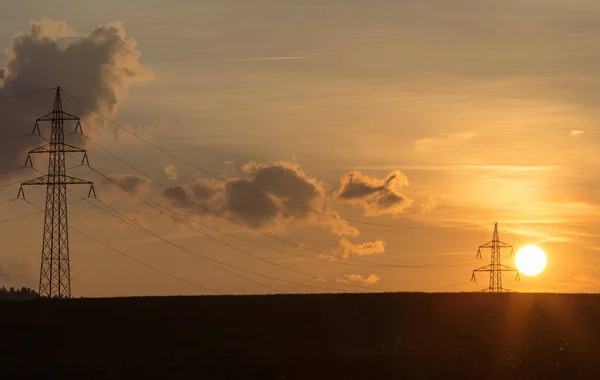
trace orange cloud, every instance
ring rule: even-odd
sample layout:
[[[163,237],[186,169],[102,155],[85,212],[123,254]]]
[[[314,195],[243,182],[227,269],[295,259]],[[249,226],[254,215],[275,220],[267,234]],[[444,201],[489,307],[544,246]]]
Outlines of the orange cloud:
[[[380,277],[375,274],[370,274],[366,279],[360,275],[354,274],[346,274],[341,277],[337,278],[337,282],[342,283],[351,284],[372,285],[373,285],[380,281]]]

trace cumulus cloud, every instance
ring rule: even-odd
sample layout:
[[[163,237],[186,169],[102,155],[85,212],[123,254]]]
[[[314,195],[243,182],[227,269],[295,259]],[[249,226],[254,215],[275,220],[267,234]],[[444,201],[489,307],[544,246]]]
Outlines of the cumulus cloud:
[[[74,31],[65,23],[43,18],[38,21],[32,21],[27,32],[14,34],[7,52],[7,62],[5,67],[0,68],[0,97],[30,92],[59,85],[88,105],[99,111],[110,115],[116,112],[122,93],[132,84],[139,80],[150,78],[152,74],[140,62],[140,53],[136,49],[136,41],[127,38],[122,24],[114,23],[97,27],[88,35],[76,38]],[[0,107],[4,121],[0,129],[0,140],[31,133],[36,119],[52,110],[54,92],[48,91],[6,101]],[[63,101],[65,111],[85,119],[91,116],[90,111],[80,104],[65,97]],[[23,165],[23,151],[17,150],[3,154],[2,162],[6,169]],[[49,125],[40,125],[42,133],[49,131]],[[84,125],[88,133],[91,125]],[[72,127],[67,125],[66,132]]]
[[[380,280],[379,276],[375,274],[371,274],[365,278],[360,275],[354,274],[346,274],[341,277],[337,277],[337,282],[341,283],[367,285],[367,286],[376,284]]]
[[[163,189],[162,196],[170,202],[173,206],[191,211],[192,212],[202,214],[208,212],[198,204],[214,209],[213,207],[215,200],[221,196],[224,190],[222,184],[215,181],[200,179],[196,179],[193,183],[174,186]]]
[[[162,195],[175,206],[203,213],[201,208],[193,202],[201,203],[212,209],[255,228],[272,231],[281,231],[292,221],[308,223],[325,226],[337,234],[343,236],[357,235],[358,231],[343,220],[339,219],[336,212],[326,207],[326,193],[322,184],[314,178],[307,176],[297,165],[286,162],[274,162],[265,164],[251,163],[242,166],[244,177],[231,179],[225,182],[218,182],[199,179],[191,184],[174,186],[164,190]],[[329,216],[317,214],[322,213]]]
[[[396,216],[407,208],[412,204],[412,200],[408,198],[400,192],[400,189],[408,184],[407,178],[399,171],[394,171],[387,176],[385,180],[369,177],[356,170],[346,173],[341,179],[341,186],[334,194],[338,201],[362,206],[366,215],[380,215],[385,214]]]
[[[343,257],[347,258],[353,255],[361,256],[370,255],[381,253],[385,252],[386,245],[384,241],[380,240],[355,244],[351,242],[346,238],[342,238],[340,241],[343,251]]]

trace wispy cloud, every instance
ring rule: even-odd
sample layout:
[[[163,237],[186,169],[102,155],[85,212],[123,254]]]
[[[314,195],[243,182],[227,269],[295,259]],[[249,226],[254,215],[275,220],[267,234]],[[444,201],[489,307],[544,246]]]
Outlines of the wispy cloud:
[[[309,56],[283,56],[279,57],[269,57],[247,58],[229,60],[224,61],[226,62],[255,62],[270,61],[291,60],[295,60],[312,59],[315,57]]]

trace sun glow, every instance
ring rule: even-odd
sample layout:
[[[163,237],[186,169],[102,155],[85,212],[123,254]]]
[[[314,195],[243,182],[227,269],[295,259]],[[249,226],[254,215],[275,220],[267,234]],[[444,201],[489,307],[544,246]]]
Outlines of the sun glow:
[[[518,251],[516,255],[515,262],[518,270],[522,273],[526,275],[532,276],[541,273],[544,269],[546,265],[546,257],[544,252],[538,247],[533,245],[525,246]]]

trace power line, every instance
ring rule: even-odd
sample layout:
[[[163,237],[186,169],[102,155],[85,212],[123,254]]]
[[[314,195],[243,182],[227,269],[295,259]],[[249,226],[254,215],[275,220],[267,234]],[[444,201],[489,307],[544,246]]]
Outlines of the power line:
[[[74,230],[82,235],[112,251],[115,253],[127,258],[144,266],[167,276],[196,287],[209,292],[221,295],[224,294],[219,292],[198,284],[187,280],[172,274],[168,272],[139,260],[120,251],[87,234],[69,224],[70,229]]]
[[[331,263],[369,267],[380,267],[384,268],[388,267],[399,268],[433,268],[451,264],[469,261],[473,259],[466,259],[434,264],[414,265],[386,264],[363,260],[348,258],[328,252],[300,245],[272,235],[231,218],[211,209],[204,205],[185,195],[186,199],[204,210],[230,222],[279,242],[322,255],[357,263],[353,264],[343,262],[324,260],[308,256],[297,254],[287,251],[263,245],[234,235],[204,224],[183,214],[179,213],[140,194],[123,186],[113,179],[94,168],[90,169],[116,185],[123,190],[137,197],[152,203],[177,215],[192,222],[254,245],[287,254],[304,258]],[[121,158],[90,138],[84,135],[85,138],[111,156],[138,173],[164,188],[169,188],[160,181],[150,176]]]
[[[44,92],[52,90],[56,90],[56,87],[52,87],[54,88],[48,88],[40,90],[32,91],[30,92],[17,94],[3,97],[0,97],[0,101],[27,96],[30,95]]]
[[[15,172],[28,167],[24,166],[21,166],[23,167],[19,167],[14,169],[7,170],[3,172],[0,172],[0,176],[13,172]]]
[[[213,173],[179,157],[131,131],[97,111],[67,91],[63,90],[67,95],[104,119],[110,123],[125,131],[135,137],[154,148],[171,157],[209,176],[227,184],[272,201],[307,212],[313,213],[327,218],[360,224],[381,227],[414,230],[443,230],[464,229],[482,227],[486,225],[479,224],[475,224],[463,226],[447,227],[416,227],[395,225],[371,222],[366,221],[335,216],[321,211],[308,208],[292,204],[283,200],[264,194],[231,181]]]
[[[201,255],[196,252],[176,244],[143,226],[107,204],[98,200],[101,203],[125,219],[131,222],[137,228],[174,246],[204,261],[209,260],[232,268],[238,270],[279,282],[283,282],[307,287],[316,288],[320,290],[336,290],[341,291],[338,289],[329,289],[307,284],[273,277],[246,270],[232,265],[227,264],[221,261]],[[236,247],[223,242],[176,219],[176,218],[169,214],[160,210],[156,209],[158,211],[193,230],[220,243],[240,252],[277,266],[311,277],[315,279],[330,282],[332,281],[308,274],[268,261]],[[348,285],[372,290],[375,288],[360,287],[362,286],[351,284],[345,284]],[[209,262],[209,264],[214,265],[223,270],[225,269],[219,267],[219,266]],[[98,208],[112,215],[111,213],[99,207]],[[259,283],[259,285],[268,286],[263,284]],[[88,203],[93,204],[88,201]]]
[[[419,292],[425,292],[435,290],[443,289],[464,285],[471,284],[467,282],[463,282],[461,283],[457,283],[446,285],[435,287],[423,289],[419,290]]]
[[[116,253],[131,260],[158,272],[170,277],[204,290],[212,293],[219,294],[223,294],[219,292],[179,277],[161,269],[153,266],[120,251],[87,234],[80,230],[70,225],[69,224],[69,228],[74,230],[84,236],[95,242]],[[39,210],[36,214],[39,213],[44,212],[44,210],[31,202],[27,200],[24,200],[28,203]],[[86,199],[84,198],[80,198],[74,201],[68,203],[72,204]]]
[[[5,149],[1,150],[0,149],[0,153],[2,153],[12,151],[14,150],[27,148],[36,145],[38,145],[37,141],[36,143],[31,143],[23,146],[19,146]]]
[[[24,134],[26,135],[21,135],[16,137],[10,138],[0,141],[0,144],[2,144],[14,141],[19,140],[23,138],[33,136],[29,134]]]
[[[16,200],[16,198],[15,198],[2,202],[0,202],[0,206],[2,206],[2,205],[10,203]]]
[[[154,237],[167,243],[207,263],[235,276],[269,289],[275,292],[282,292],[279,290],[270,286],[251,279],[234,272],[225,268],[223,268],[213,262],[215,262],[228,267],[255,275],[270,278],[269,277],[222,262],[218,260],[206,257],[173,242],[167,239],[143,226],[138,222],[132,220],[116,210],[122,217],[119,217],[108,211],[95,205],[88,201],[91,205],[95,206],[104,212],[118,219],[123,220],[123,218],[129,221],[131,223],[127,223]],[[280,279],[269,278],[274,280],[286,282]],[[100,202],[109,207],[106,203]]]
[[[313,259],[319,261],[323,261],[317,258],[297,254],[287,251],[268,246],[248,240],[227,232],[204,224],[183,214],[177,212],[154,201],[132,190],[125,187],[117,182],[113,179],[94,169],[90,168],[123,190],[135,197],[142,200],[150,206],[158,211],[171,217],[179,223],[183,223],[157,207],[167,210],[180,217],[200,225],[204,227],[237,239],[260,247],[304,258]],[[464,265],[452,265],[450,264],[463,263],[469,261],[475,260],[474,258],[464,259],[441,263],[414,265],[375,264],[371,265],[365,264],[355,264],[339,262],[324,261],[329,263],[344,264],[354,266],[362,266],[380,268],[388,268],[392,267],[397,268],[439,268],[463,266]],[[204,235],[204,233],[186,224],[190,228]],[[231,248],[229,244],[216,240],[219,242]],[[351,259],[344,258],[350,261]],[[234,249],[238,249],[236,246]],[[247,252],[242,253],[249,254]],[[335,257],[339,256],[331,255]]]
[[[28,214],[12,218],[0,221],[0,224],[6,223],[26,218],[35,215],[43,213],[44,211],[30,202],[26,200],[24,200],[28,203],[37,208],[38,208],[38,211],[33,213]],[[72,204],[77,202],[81,200],[81,199],[71,202],[67,204]]]

